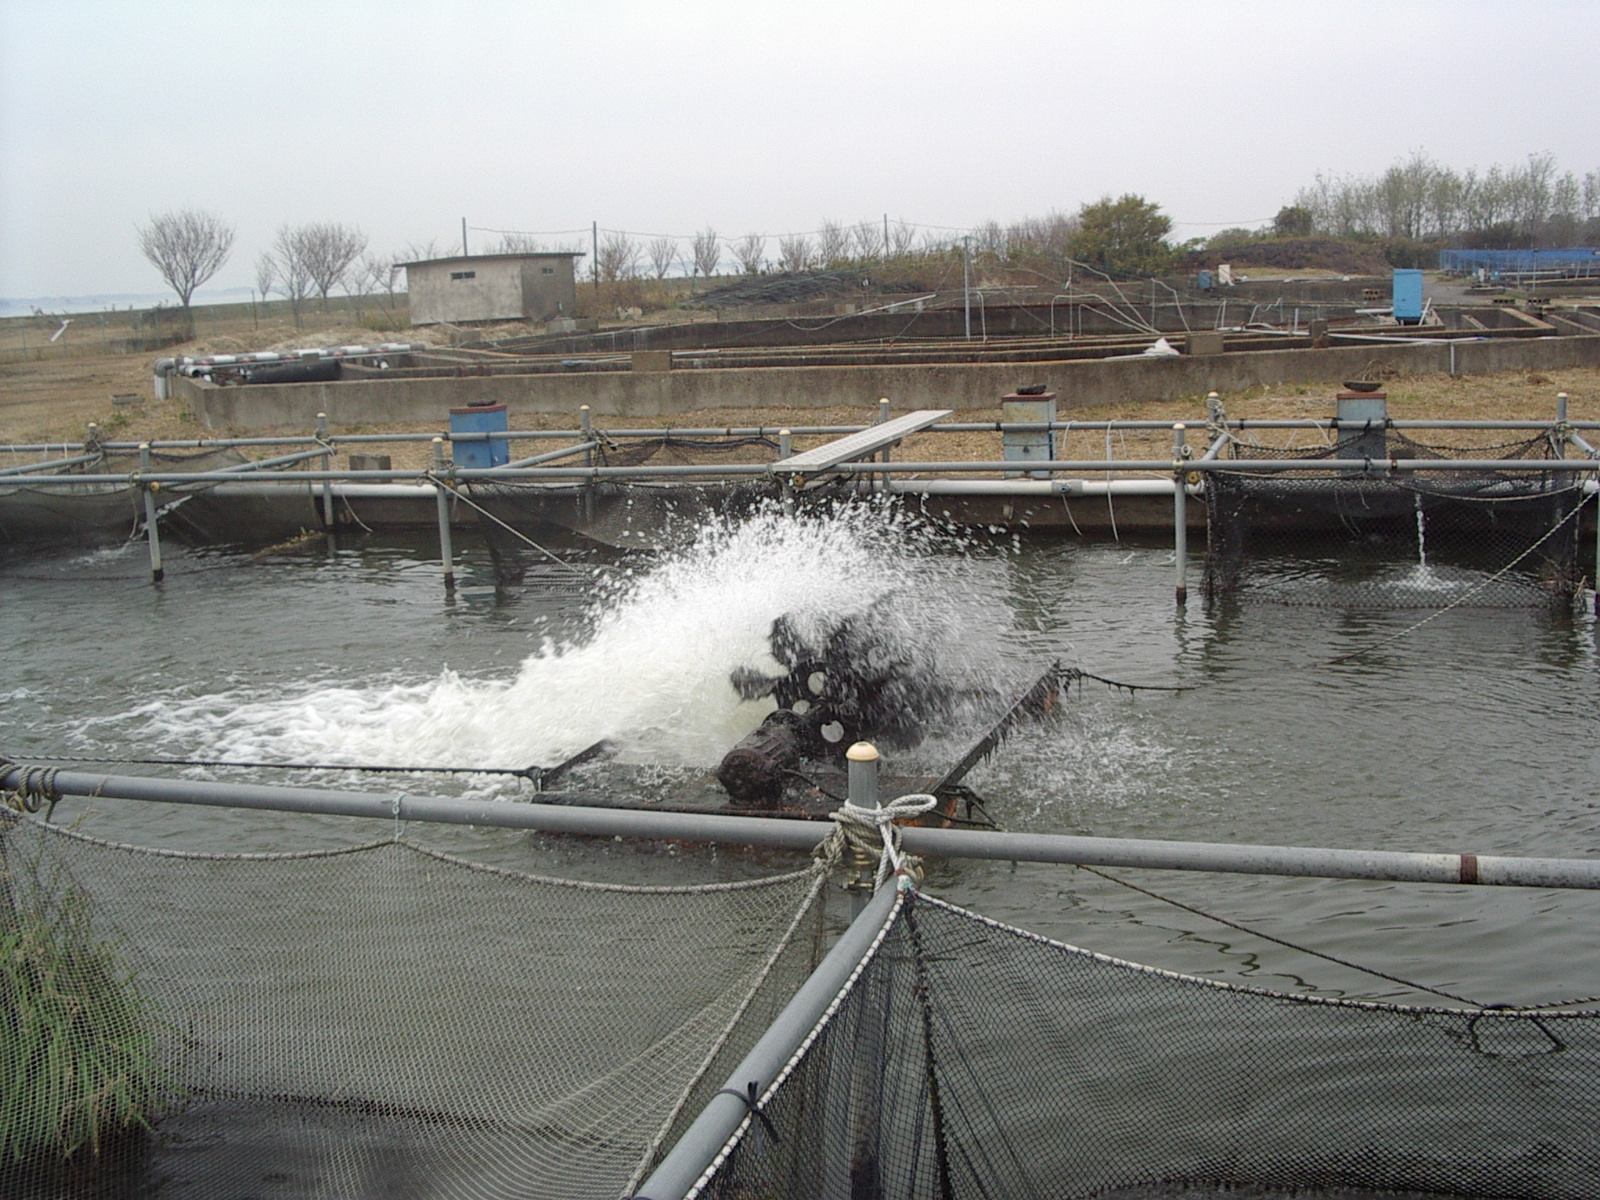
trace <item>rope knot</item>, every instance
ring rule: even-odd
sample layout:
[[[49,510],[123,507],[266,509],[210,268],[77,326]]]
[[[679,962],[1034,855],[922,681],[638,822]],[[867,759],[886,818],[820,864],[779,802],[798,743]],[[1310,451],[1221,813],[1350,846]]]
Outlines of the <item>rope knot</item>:
[[[932,794],[911,794],[898,798],[887,805],[869,809],[847,802],[828,815],[836,824],[838,837],[847,845],[878,857],[874,889],[881,887],[892,875],[914,880],[916,872],[916,862],[902,853],[900,829],[897,822],[910,820],[934,808],[938,802]]]

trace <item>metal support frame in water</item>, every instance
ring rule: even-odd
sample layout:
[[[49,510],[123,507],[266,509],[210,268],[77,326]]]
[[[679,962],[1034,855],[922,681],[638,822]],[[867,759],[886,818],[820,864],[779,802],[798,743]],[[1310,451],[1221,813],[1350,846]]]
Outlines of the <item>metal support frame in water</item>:
[[[1209,472],[1341,471],[1351,475],[1420,478],[1430,472],[1523,471],[1591,476],[1580,484],[1590,495],[1600,490],[1600,455],[1580,433],[1600,430],[1600,422],[1569,422],[1566,394],[1557,396],[1557,421],[1388,421],[1393,430],[1538,431],[1575,448],[1582,457],[1527,460],[1491,459],[1221,458],[1231,439],[1247,430],[1313,430],[1336,435],[1338,419],[1228,420],[1216,392],[1207,397],[1207,426],[1212,442],[1198,459],[1186,443],[1185,426],[1156,421],[945,422],[930,410],[887,421],[887,401],[881,401],[873,425],[610,430],[605,439],[693,437],[773,437],[780,443],[776,462],[613,467],[595,464],[595,451],[601,443],[587,407],[580,411],[580,429],[484,433],[331,435],[321,413],[314,436],[151,442],[135,446],[100,441],[96,430],[78,453],[49,462],[5,469],[8,475],[25,476],[28,488],[79,488],[121,481],[142,490],[154,580],[162,579],[156,490],[192,486],[267,489],[281,484],[315,488],[320,493],[322,521],[332,529],[335,501],[378,497],[396,499],[403,494],[424,500],[433,488],[446,590],[455,587],[454,556],[450,530],[453,492],[458,483],[540,484],[582,489],[586,510],[592,510],[596,482],[775,481],[789,504],[796,489],[822,485],[823,476],[846,479],[858,490],[917,496],[1017,497],[1172,496],[1176,598],[1180,608],[1187,600],[1188,498],[1203,496]],[[890,461],[889,444],[910,432],[1068,433],[1086,430],[1174,433],[1171,460],[1060,459],[1030,463],[1030,472],[1048,478],[1006,479],[1004,461]],[[432,440],[433,464],[424,469],[334,470],[330,458],[339,446]],[[237,466],[206,471],[150,470],[152,449],[211,449],[254,446],[309,447],[295,452]],[[503,439],[564,439],[574,444],[491,468],[458,468],[444,450],[447,443],[491,438]],[[73,472],[109,451],[139,450],[140,467],[124,476]],[[792,450],[795,436],[835,436],[828,445],[797,455]],[[65,446],[20,446],[12,451],[65,452]],[[297,469],[308,458],[321,458],[322,470]],[[1094,478],[1129,472],[1148,476],[1137,479]],[[1597,521],[1596,555],[1600,561],[1600,525]],[[1600,591],[1592,600],[1600,614]]]

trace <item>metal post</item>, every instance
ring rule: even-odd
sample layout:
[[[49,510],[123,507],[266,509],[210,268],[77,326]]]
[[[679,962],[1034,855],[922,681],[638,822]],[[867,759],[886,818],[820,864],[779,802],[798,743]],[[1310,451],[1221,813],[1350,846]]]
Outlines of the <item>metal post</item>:
[[[847,750],[847,793],[850,804],[858,808],[879,809],[879,753],[872,743],[857,742]],[[852,896],[852,919],[860,915],[872,895],[877,864],[877,857],[852,845],[847,853],[846,862],[855,875],[845,886]]]
[[[434,483],[436,496],[441,557],[444,568],[444,582],[447,593],[453,592],[455,586],[453,560],[453,547],[451,533],[449,503],[443,438],[435,436],[432,440]]]
[[[1174,534],[1176,589],[1176,603],[1180,608],[1186,605],[1187,538],[1186,493],[1185,483],[1187,448],[1185,443],[1186,427],[1182,422],[1173,425],[1174,445]]]
[[[878,411],[877,424],[884,424],[890,420],[890,401],[886,398],[880,398],[878,402]],[[891,461],[891,447],[885,446],[880,452],[880,461],[886,464]],[[888,490],[890,477],[887,471],[881,478],[880,486],[881,490]]]
[[[594,442],[592,423],[592,413],[589,405],[581,405],[580,410],[580,428],[584,442],[591,447]],[[587,482],[583,492],[583,508],[585,522],[593,522],[595,513],[595,490],[593,479]],[[585,449],[583,456],[584,467],[592,467],[594,463],[593,449]]]
[[[1568,419],[1568,406],[1569,396],[1565,391],[1558,393],[1557,400],[1557,418],[1558,422],[1564,425]]]
[[[159,482],[141,483],[152,575],[152,582],[160,583],[164,576],[154,493],[160,486]],[[149,442],[143,442],[139,449],[141,473],[148,472],[151,459],[151,450]]]
[[[963,236],[963,283],[965,326],[965,340],[971,340],[970,301],[970,235]]]
[[[333,523],[332,479],[324,479],[322,483],[322,504],[324,528],[331,528]],[[328,420],[326,412],[318,412],[317,417],[317,440],[326,444],[328,429]],[[323,471],[332,472],[332,453],[324,453],[321,458]]]
[[[782,508],[785,515],[794,515],[794,501],[792,477],[786,474],[780,480],[780,487]],[[778,456],[780,461],[792,457],[792,430],[784,428],[778,431]]]

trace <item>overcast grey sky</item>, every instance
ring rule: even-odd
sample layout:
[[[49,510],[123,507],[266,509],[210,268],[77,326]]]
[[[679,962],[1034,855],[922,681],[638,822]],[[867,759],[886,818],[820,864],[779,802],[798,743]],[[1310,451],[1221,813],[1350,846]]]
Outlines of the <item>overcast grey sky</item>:
[[[1107,193],[1138,192],[1164,207],[1179,239],[1266,221],[1319,173],[1372,175],[1418,148],[1455,169],[1517,163],[1541,151],[1580,175],[1600,166],[1598,0],[1390,0],[1386,4],[1285,0],[1097,0],[1072,3],[833,0],[430,0],[164,0],[0,0],[0,298],[162,291],[161,279],[137,252],[135,226],[154,212],[195,206],[236,225],[234,254],[210,287],[250,286],[255,260],[281,224],[328,220],[360,225],[380,253],[430,238],[457,247],[461,227],[538,231],[604,228],[686,236],[710,224],[727,237],[815,230],[822,220],[881,218],[957,228],[1076,208]]]

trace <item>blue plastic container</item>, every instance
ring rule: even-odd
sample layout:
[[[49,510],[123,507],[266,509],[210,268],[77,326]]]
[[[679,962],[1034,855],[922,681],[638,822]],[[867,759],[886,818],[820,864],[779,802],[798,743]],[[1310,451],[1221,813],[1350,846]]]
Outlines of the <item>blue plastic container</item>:
[[[509,441],[500,437],[452,442],[453,461],[457,467],[480,469],[506,465],[510,460]],[[450,408],[450,431],[453,436],[465,433],[502,433],[508,430],[507,410],[504,404]]]
[[[1424,304],[1422,271],[1414,269],[1398,269],[1393,272],[1393,314],[1398,323],[1411,325],[1419,324],[1422,318]]]

